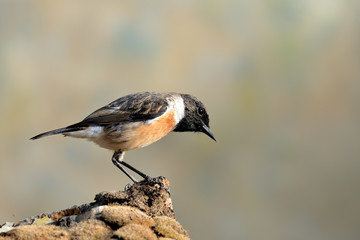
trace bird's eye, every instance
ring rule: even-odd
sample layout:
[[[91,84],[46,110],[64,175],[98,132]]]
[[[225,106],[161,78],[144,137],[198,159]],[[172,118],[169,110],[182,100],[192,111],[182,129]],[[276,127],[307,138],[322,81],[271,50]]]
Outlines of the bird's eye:
[[[201,117],[205,112],[205,109],[201,107],[199,107],[198,109],[198,113]]]

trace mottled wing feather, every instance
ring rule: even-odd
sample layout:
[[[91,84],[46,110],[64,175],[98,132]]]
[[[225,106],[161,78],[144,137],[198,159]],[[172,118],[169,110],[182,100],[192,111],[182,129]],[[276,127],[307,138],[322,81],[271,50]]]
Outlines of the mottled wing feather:
[[[103,125],[105,126],[111,124],[131,121],[132,122],[149,120],[157,117],[161,115],[166,111],[167,107],[167,99],[168,94],[160,93],[155,93],[145,92],[143,93],[139,93],[133,94],[120,98],[101,108],[97,110],[91,114],[82,121],[71,126],[82,127],[92,125]]]

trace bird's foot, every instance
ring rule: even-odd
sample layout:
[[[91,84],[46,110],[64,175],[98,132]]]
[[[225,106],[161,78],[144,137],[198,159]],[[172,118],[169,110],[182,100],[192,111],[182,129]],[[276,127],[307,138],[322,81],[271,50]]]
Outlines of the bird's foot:
[[[124,190],[125,191],[126,191],[131,188],[133,184],[128,183],[128,184],[125,185]]]
[[[125,191],[129,189],[135,184],[148,184],[150,183],[152,185],[158,184],[165,189],[165,190],[169,195],[169,196],[171,195],[169,190],[168,187],[166,187],[163,181],[166,180],[165,177],[162,176],[154,178],[148,176],[141,181],[137,181],[132,184],[127,184],[124,188]]]
[[[164,179],[165,181],[165,177],[161,176],[154,178],[150,178],[152,177],[147,176],[145,179],[140,182],[141,183],[145,183],[158,184],[165,189],[165,190],[169,195],[169,196],[171,195],[169,190],[165,185],[163,182]]]

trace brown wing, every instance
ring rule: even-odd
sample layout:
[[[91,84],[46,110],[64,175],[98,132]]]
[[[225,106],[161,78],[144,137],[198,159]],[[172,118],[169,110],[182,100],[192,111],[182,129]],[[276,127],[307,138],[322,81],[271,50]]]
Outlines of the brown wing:
[[[166,111],[168,104],[166,98],[170,95],[165,93],[156,93],[145,92],[141,93],[137,93],[125,96],[120,98],[97,110],[88,116],[82,121],[68,127],[81,127],[93,125],[106,125],[123,122],[129,122],[144,121],[152,119],[157,117],[161,115]]]

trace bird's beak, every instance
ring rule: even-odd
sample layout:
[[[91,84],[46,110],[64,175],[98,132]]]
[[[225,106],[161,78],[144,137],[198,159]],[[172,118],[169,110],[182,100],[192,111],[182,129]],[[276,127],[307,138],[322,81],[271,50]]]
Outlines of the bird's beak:
[[[216,138],[215,137],[210,130],[209,127],[207,127],[204,123],[202,127],[203,128],[203,132],[215,141],[216,141]]]

